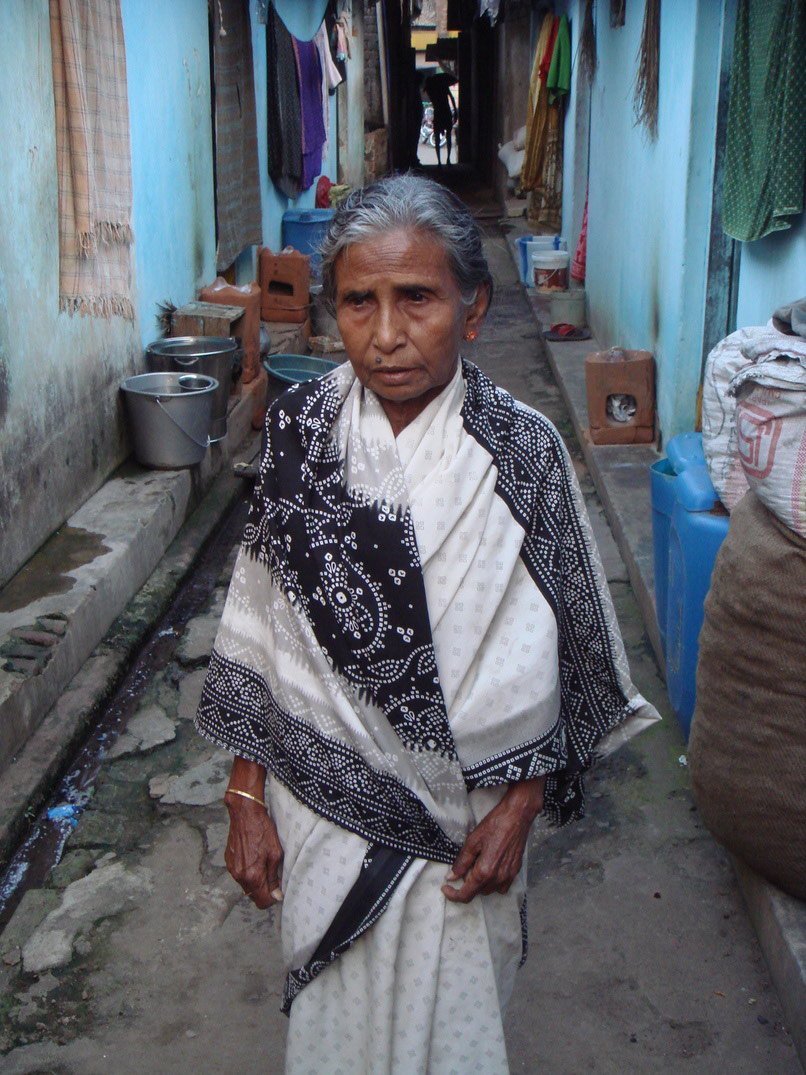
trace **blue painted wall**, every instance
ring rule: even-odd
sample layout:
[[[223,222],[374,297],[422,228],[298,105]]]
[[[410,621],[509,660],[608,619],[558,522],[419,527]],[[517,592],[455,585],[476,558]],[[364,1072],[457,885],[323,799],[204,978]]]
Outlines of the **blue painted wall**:
[[[716,118],[716,101],[722,7],[711,0],[678,0],[662,5],[658,137],[655,143],[633,122],[632,93],[643,18],[643,4],[628,3],[625,27],[610,28],[605,4],[597,5],[597,44],[599,63],[591,93],[589,234],[586,283],[592,326],[602,344],[652,350],[656,358],[658,411],[663,439],[693,427],[700,373]]]
[[[135,324],[116,317],[110,320],[68,316],[58,310],[58,215],[54,110],[48,0],[8,0],[3,6],[3,33],[0,37],[0,384],[0,586],[56,527],[98,487],[126,453],[117,389],[119,381],[137,367],[141,341]]]
[[[118,389],[121,379],[144,368],[142,346],[157,336],[156,305],[167,298],[179,305],[194,298],[198,287],[215,277],[215,236],[207,0],[175,0],[169,5],[133,0],[121,0],[127,58],[132,159],[134,248],[132,264],[137,321],[72,317],[58,312],[58,230],[54,116],[48,0],[6,0],[0,48],[0,373],[0,586],[93,491],[129,453]],[[252,3],[265,243],[279,247],[282,212],[288,206],[269,183],[266,163],[265,28],[258,25]],[[311,37],[321,20],[326,0],[277,0],[277,9],[297,37]],[[332,108],[327,172],[336,179],[336,107]],[[242,259],[249,279],[253,275],[252,251]],[[314,188],[299,199],[299,205],[313,205]]]
[[[680,0],[662,4],[658,139],[654,143],[634,122],[632,99],[644,4],[627,3],[625,27],[610,28],[607,2],[596,3],[597,69],[588,102],[576,83],[578,36],[585,4],[579,0],[560,0],[555,9],[571,18],[575,63],[565,129],[563,229],[572,250],[577,238],[584,196],[584,162],[587,149],[590,198],[586,289],[592,328],[603,345],[651,349],[656,357],[658,413],[663,440],[693,427],[701,372],[716,129],[717,95],[725,0]],[[802,215],[791,230],[742,247],[738,292],[737,326],[764,323],[776,305],[806,293],[806,226]],[[590,107],[590,135],[586,148],[585,114]]]
[[[215,230],[208,15],[206,0],[174,0],[169,8],[139,0],[122,0],[129,91],[137,297],[141,338],[144,345],[160,335],[155,319],[158,303],[169,298],[178,306],[196,297],[197,289],[215,278]]]
[[[787,302],[806,296],[806,213],[793,218],[793,227],[789,230],[777,232],[758,241],[742,244],[740,267],[737,313],[737,326],[761,325],[768,321],[774,309]]]

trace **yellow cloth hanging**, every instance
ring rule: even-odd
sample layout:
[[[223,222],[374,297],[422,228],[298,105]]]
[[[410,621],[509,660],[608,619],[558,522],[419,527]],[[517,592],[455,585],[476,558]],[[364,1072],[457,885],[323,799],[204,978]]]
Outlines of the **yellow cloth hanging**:
[[[539,35],[531,74],[527,112],[525,152],[520,181],[522,189],[529,190],[534,188],[541,174],[546,142],[546,124],[548,113],[548,92],[545,82],[540,79],[540,69],[547,49],[551,40],[555,16],[547,13],[542,24]]]

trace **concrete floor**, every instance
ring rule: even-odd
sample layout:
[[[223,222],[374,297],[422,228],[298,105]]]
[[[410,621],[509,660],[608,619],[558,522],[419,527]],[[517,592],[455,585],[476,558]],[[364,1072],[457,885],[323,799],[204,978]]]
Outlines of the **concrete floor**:
[[[728,862],[701,826],[689,793],[683,741],[672,717],[632,591],[546,361],[539,333],[500,233],[491,228],[487,245],[498,292],[481,339],[466,354],[519,398],[544,411],[568,438],[603,555],[637,686],[669,718],[602,765],[589,779],[589,814],[583,822],[536,840],[530,854],[530,954],[506,1017],[512,1071],[554,1075],[692,1072],[708,1075],[794,1075],[801,1070]],[[179,638],[174,660],[148,684],[139,706],[140,721],[123,754],[105,761],[92,803],[71,838],[66,858],[44,888],[30,892],[0,940],[0,1068],[9,1075],[52,1072],[67,1075],[156,1072],[255,1075],[282,1071],[284,1020],[277,1009],[283,980],[275,912],[261,913],[242,898],[222,867],[225,813],[220,803],[228,761],[194,734],[191,721],[232,564],[231,557],[207,605]]]

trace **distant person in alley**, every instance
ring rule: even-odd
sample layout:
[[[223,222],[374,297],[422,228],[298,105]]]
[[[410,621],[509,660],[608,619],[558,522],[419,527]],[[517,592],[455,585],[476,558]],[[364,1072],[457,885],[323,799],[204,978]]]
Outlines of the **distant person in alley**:
[[[225,856],[230,872],[259,909],[280,903],[283,952],[288,969],[282,1005],[290,1016],[285,1067],[289,1073],[505,1073],[508,1068],[501,1017],[526,951],[525,852],[537,816],[559,824],[583,813],[583,774],[592,762],[658,718],[630,682],[625,653],[572,464],[560,436],[548,420],[498,388],[459,352],[481,332],[493,288],[479,230],[467,208],[446,189],[426,179],[401,174],[353,192],[337,212],[323,246],[323,284],[334,305],[349,361],[319,381],[289,389],[269,410],[260,475],[197,717],[199,732],[236,755],[226,796],[231,826]]]
[[[446,164],[450,164],[452,141],[452,131],[457,115],[457,106],[452,90],[459,80],[446,72],[440,71],[427,77],[424,82],[424,89],[433,106],[433,125],[438,166],[441,166],[441,137],[445,136]]]

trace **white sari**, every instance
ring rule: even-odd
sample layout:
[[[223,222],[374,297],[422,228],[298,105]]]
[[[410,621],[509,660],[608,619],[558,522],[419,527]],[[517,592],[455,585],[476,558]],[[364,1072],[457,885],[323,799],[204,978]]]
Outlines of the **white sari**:
[[[582,772],[601,754],[658,718],[630,683],[623,646],[573,470],[559,436],[547,420],[494,387],[476,368],[464,363],[440,395],[396,438],[377,398],[358,383],[349,367],[282,397],[270,411],[261,476],[196,720],[203,735],[270,769],[269,801],[284,849],[282,935],[289,972],[283,1008],[291,1014],[286,1067],[291,1073],[507,1072],[501,1017],[525,948],[525,872],[505,895],[478,896],[470,905],[451,904],[440,891],[449,867],[468,833],[514,782],[547,773],[546,813],[555,822],[582,815]]]

